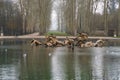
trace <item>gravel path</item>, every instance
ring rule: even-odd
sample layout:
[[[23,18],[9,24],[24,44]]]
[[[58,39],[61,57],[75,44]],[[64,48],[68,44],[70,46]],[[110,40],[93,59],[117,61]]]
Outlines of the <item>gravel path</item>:
[[[31,39],[35,38],[40,39],[44,39],[46,37],[44,36],[39,36],[39,33],[34,33],[32,34],[25,35],[19,36],[0,36],[0,39]],[[96,36],[98,37],[89,37],[89,39],[100,39],[100,38],[105,39],[109,39],[116,40],[114,39],[120,40],[120,38],[110,37],[100,37]],[[65,36],[55,36],[59,39],[65,39],[67,37]],[[67,36],[70,38],[75,38],[75,36]]]
[[[46,37],[44,36],[40,36],[30,35],[27,35],[23,36],[0,36],[0,39],[33,39],[31,38],[43,39]],[[89,39],[101,39],[99,38],[104,39],[113,39],[116,40],[114,39],[120,40],[120,38],[108,37],[89,37]],[[59,39],[63,39],[67,37],[66,36],[55,36]],[[70,38],[76,38],[73,36],[67,36]]]

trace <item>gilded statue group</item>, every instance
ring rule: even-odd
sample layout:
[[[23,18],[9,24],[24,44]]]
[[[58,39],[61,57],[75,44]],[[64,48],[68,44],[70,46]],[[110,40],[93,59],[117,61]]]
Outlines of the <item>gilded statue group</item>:
[[[43,45],[47,47],[55,47],[62,46],[66,46],[70,48],[74,48],[74,46],[77,46],[82,48],[83,47],[88,47],[86,48],[91,47],[102,47],[104,44],[104,40],[103,39],[99,39],[94,42],[89,40],[88,39],[88,35],[85,33],[79,33],[79,35],[74,38],[69,38],[67,35],[66,38],[63,40],[59,40],[56,38],[57,37],[52,34],[48,36],[45,37],[45,41],[43,42],[42,42],[38,40],[34,39],[31,41],[31,45],[36,45],[34,46]]]

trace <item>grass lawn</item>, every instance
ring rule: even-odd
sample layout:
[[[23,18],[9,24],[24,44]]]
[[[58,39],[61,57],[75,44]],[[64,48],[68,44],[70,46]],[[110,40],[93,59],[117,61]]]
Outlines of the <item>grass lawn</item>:
[[[46,33],[45,34],[45,35],[49,35],[52,34],[56,36],[69,36],[69,34],[63,32],[55,31],[50,31]]]

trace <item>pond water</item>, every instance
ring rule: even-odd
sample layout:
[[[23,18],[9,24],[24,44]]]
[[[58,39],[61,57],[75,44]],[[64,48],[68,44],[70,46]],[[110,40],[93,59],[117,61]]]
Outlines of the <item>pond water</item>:
[[[91,48],[81,48],[75,47],[74,51],[66,47],[62,47],[50,48],[51,47],[46,48],[41,46],[30,46],[29,41],[30,40],[0,40],[0,80],[120,80],[120,41],[109,41],[106,45],[105,47],[99,48],[95,47]]]

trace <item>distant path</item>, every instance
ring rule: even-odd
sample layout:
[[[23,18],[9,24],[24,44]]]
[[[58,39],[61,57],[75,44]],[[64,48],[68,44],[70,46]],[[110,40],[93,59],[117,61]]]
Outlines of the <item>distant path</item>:
[[[40,39],[44,39],[46,37],[44,36],[0,36],[0,39],[34,39],[32,38]],[[89,39],[98,39],[102,38],[103,39],[107,39],[120,40],[120,38],[108,37],[89,37]],[[55,36],[59,39],[65,39],[67,37],[65,36]],[[67,36],[70,38],[76,38],[73,36]]]
[[[32,34],[25,35],[17,36],[0,36],[0,39],[34,39],[32,38],[40,39],[44,39],[46,37],[44,36],[39,36],[39,33],[34,33]],[[116,40],[120,40],[120,38],[108,37],[100,37],[96,36],[98,37],[89,37],[89,39],[101,39],[99,38],[105,39],[109,39]],[[59,39],[65,39],[67,37],[65,36],[55,36]],[[75,36],[67,36],[70,38],[75,38]]]

